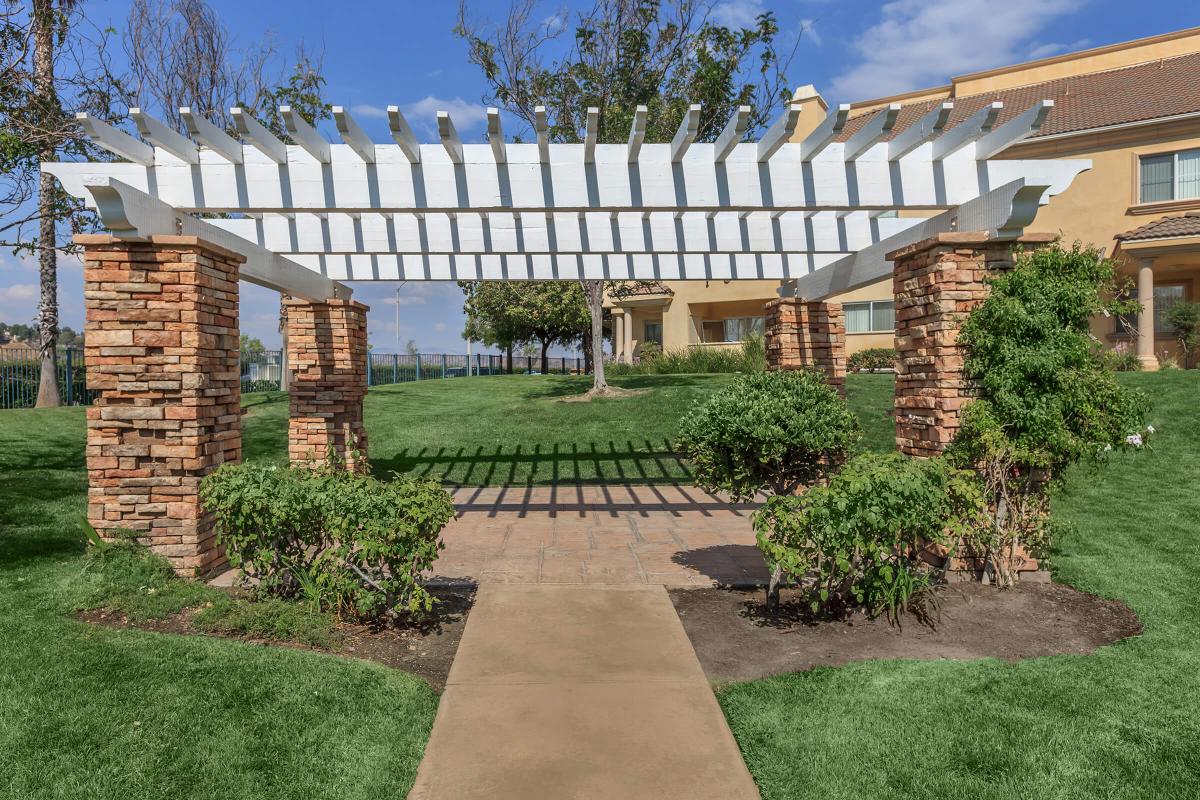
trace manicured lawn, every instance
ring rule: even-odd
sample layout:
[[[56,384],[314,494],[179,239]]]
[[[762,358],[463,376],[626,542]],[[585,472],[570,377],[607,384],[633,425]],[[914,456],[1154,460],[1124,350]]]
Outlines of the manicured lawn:
[[[1077,469],[1053,508],[1057,518],[1071,527],[1060,537],[1053,567],[1057,579],[1095,593],[1127,601],[1145,622],[1145,635],[1103,648],[1092,655],[1042,658],[1015,664],[996,662],[876,662],[790,675],[734,686],[722,692],[719,698],[764,798],[1075,798],[1200,798],[1200,481],[1200,371],[1126,376],[1153,396],[1154,450],[1118,457],[1107,470]]]
[[[403,797],[412,781],[436,710],[437,695],[417,678],[378,666],[307,652],[258,647],[230,641],[94,628],[67,616],[86,566],[78,517],[85,511],[84,422],[81,409],[0,412],[0,798],[81,798],[357,798]]]

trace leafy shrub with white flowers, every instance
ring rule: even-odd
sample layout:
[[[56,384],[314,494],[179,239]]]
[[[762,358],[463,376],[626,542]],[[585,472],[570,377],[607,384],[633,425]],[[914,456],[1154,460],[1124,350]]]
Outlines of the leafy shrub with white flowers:
[[[965,350],[964,371],[977,387],[977,397],[964,408],[961,427],[949,451],[960,465],[976,468],[983,477],[990,522],[975,535],[974,548],[985,555],[992,576],[1003,585],[1013,581],[1007,557],[1019,543],[1036,555],[1044,555],[1049,546],[1048,491],[1071,465],[1083,460],[1099,461],[1115,450],[1141,448],[1154,430],[1145,423],[1150,404],[1146,396],[1119,383],[1101,343],[1090,333],[1090,319],[1099,313],[1113,315],[1137,312],[1136,303],[1120,299],[1124,290],[1117,285],[1115,263],[1095,249],[1075,245],[1069,249],[1058,245],[1016,254],[1013,269],[991,279],[991,294],[964,321],[958,340]]]

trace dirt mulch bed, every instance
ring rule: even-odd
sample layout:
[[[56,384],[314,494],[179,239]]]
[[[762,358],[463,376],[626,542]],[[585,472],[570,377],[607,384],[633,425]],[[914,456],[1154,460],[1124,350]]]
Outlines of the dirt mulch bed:
[[[432,618],[422,623],[404,627],[373,628],[359,625],[339,624],[332,631],[338,645],[330,650],[292,642],[243,636],[226,635],[198,629],[191,624],[192,609],[163,619],[131,621],[123,615],[104,610],[80,612],[75,616],[83,621],[108,627],[188,635],[220,636],[252,644],[310,650],[372,661],[421,677],[439,692],[443,690],[465,626],[467,616],[474,600],[474,589],[431,587],[430,592],[440,601]]]
[[[804,614],[786,589],[782,594],[783,605],[777,615],[766,614],[763,592],[720,589],[669,589],[669,594],[709,679],[721,682],[752,680],[779,674],[872,659],[966,659],[997,658],[1010,661],[1057,654],[1088,654],[1098,647],[1141,633],[1141,622],[1129,607],[1058,584],[1022,584],[1006,591],[974,583],[946,585],[941,593],[941,619],[935,630],[903,616],[901,629],[880,618],[870,620],[860,613],[839,621],[814,621]]]

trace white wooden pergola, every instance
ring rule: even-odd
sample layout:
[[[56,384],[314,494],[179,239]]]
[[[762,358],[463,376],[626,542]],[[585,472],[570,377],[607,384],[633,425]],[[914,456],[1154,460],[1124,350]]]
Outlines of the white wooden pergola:
[[[715,143],[695,143],[701,107],[692,106],[671,143],[645,143],[646,108],[638,108],[627,143],[597,143],[598,111],[589,109],[586,141],[580,144],[551,143],[545,109],[538,109],[534,143],[508,143],[497,110],[488,110],[487,142],[463,143],[449,114],[437,113],[438,143],[420,143],[397,106],[387,109],[392,142],[373,142],[344,107],[332,109],[341,142],[330,142],[289,107],[279,109],[294,144],[285,144],[240,108],[230,110],[240,135],[236,138],[187,108],[180,109],[189,137],[134,108],[129,111],[140,138],[81,113],[77,118],[96,144],[124,160],[43,164],[70,193],[95,208],[107,229],[119,238],[144,239],[157,234],[191,234],[247,255],[241,274],[246,280],[311,300],[350,296],[342,281],[493,279],[788,280],[792,291],[814,300],[881,278],[890,269],[881,254],[943,230],[984,230],[1000,236],[1018,236],[1037,210],[1091,164],[1085,160],[1007,160],[996,156],[1037,130],[1053,104],[1042,100],[998,125],[1001,104],[994,103],[963,122],[948,126],[953,104],[944,102],[915,124],[893,134],[899,106],[891,106],[849,137],[841,135],[851,109],[841,105],[802,141],[793,141],[800,107],[791,105],[758,141],[745,141],[749,108],[740,109]]]

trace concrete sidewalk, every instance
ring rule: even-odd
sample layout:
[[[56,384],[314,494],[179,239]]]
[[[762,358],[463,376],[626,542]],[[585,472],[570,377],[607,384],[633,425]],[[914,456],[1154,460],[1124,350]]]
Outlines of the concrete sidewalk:
[[[524,585],[485,583],[478,590],[410,800],[537,798],[638,799],[668,800],[672,798],[740,800],[759,796],[690,643],[663,586]]]

